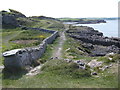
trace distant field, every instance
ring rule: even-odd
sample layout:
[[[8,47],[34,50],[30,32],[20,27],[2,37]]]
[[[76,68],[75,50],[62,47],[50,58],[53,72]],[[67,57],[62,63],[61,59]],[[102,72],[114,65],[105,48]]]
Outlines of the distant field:
[[[59,20],[79,20],[79,18],[59,18]]]

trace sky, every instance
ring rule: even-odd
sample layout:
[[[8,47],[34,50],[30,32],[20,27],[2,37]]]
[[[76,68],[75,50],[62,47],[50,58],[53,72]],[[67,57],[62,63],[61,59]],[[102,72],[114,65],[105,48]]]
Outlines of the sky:
[[[1,0],[0,3],[1,3],[0,7],[0,11],[2,10],[6,10],[6,12],[9,8],[12,9],[16,10],[20,12],[21,12],[27,16],[42,16],[40,15],[51,17],[57,18],[64,17],[78,18],[85,17],[118,17],[118,1],[120,1],[120,0]]]

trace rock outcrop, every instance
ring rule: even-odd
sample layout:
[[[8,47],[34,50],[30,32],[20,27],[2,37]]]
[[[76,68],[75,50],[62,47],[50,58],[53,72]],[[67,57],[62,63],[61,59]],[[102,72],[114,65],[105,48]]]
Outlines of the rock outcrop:
[[[10,9],[9,8],[10,12],[5,11],[1,11],[0,13],[2,13],[2,22],[3,28],[4,28],[8,27],[6,28],[11,27],[18,27],[19,26],[19,22],[18,22],[17,18],[21,17],[25,17],[23,18],[27,17],[23,14],[17,11]]]
[[[78,27],[74,28],[76,27],[74,27],[71,29],[67,31],[68,35],[73,38],[80,41],[81,42],[83,47],[87,49],[88,49],[89,53],[88,51],[89,55],[94,56],[104,56],[108,53],[114,52],[115,53],[120,53],[120,38],[113,38],[105,37],[104,38],[103,33],[99,32],[98,31],[93,29],[93,28],[85,26],[82,26]],[[81,51],[81,48],[77,48],[80,49]]]
[[[2,23],[4,29],[4,26],[10,26],[13,27],[11,26],[17,27],[19,25],[14,15],[7,12],[3,12],[5,13],[2,12]]]

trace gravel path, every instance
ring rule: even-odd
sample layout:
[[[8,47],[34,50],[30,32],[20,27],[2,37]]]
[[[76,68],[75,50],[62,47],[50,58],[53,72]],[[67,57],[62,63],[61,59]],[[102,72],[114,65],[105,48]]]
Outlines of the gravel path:
[[[58,45],[56,46],[54,52],[53,50],[53,54],[52,57],[55,58],[61,59],[62,57],[62,55],[63,45],[66,40],[65,33],[64,31],[62,32],[60,32],[60,37]]]

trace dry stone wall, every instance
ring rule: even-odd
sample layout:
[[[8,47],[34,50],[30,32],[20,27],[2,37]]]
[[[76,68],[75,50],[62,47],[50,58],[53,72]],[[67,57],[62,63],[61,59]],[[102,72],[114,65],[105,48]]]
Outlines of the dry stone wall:
[[[56,38],[58,35],[58,31],[47,30],[43,29],[35,28],[27,28],[29,29],[40,30],[44,32],[52,33],[52,35],[47,38],[43,40],[41,44],[35,47],[32,47],[20,49],[16,49],[9,51],[3,53],[4,59],[5,57],[4,64],[5,68],[8,70],[14,71],[20,69],[25,69],[27,67],[32,66],[32,64],[36,61],[42,56],[46,49],[47,45],[48,44],[52,43]]]

